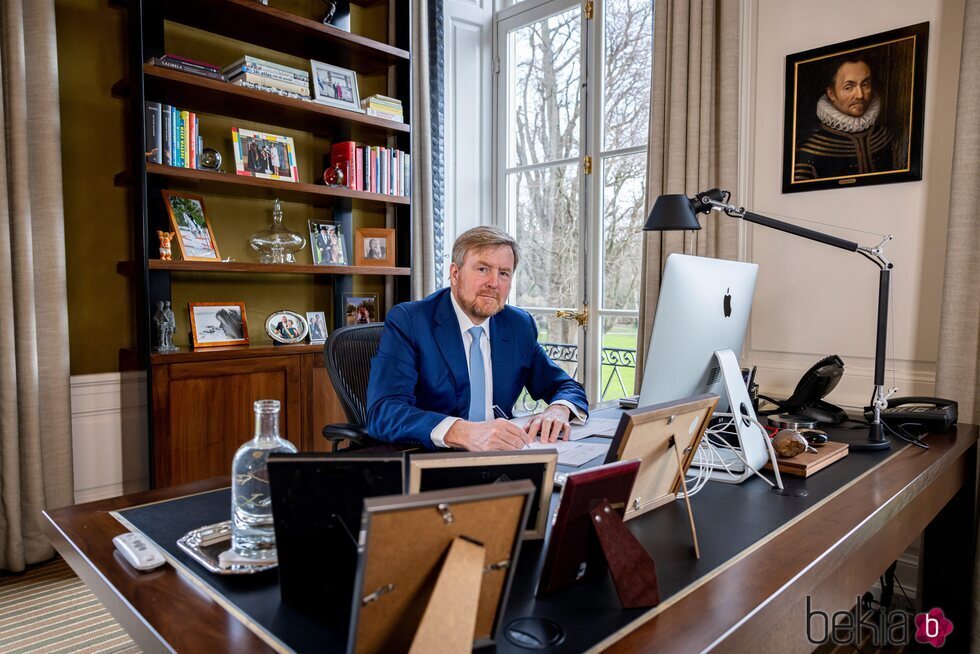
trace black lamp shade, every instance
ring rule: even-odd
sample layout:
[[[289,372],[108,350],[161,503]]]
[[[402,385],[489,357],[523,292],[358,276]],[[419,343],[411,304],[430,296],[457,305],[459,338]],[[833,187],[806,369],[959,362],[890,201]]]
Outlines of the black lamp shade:
[[[693,200],[681,194],[659,195],[643,228],[644,231],[700,230],[701,226],[696,213]]]

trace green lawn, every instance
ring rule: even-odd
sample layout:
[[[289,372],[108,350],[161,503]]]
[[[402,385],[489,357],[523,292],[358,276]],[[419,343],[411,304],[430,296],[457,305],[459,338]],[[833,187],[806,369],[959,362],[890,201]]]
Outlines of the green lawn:
[[[615,378],[616,370],[612,365],[602,365],[600,390],[605,390],[601,399],[606,400],[615,399],[634,394],[635,368],[618,367],[619,379]],[[612,330],[602,336],[602,347],[624,349],[636,351],[636,331],[620,328]],[[549,341],[547,332],[542,331],[539,336],[540,340],[545,342]],[[572,368],[563,364],[570,373]]]

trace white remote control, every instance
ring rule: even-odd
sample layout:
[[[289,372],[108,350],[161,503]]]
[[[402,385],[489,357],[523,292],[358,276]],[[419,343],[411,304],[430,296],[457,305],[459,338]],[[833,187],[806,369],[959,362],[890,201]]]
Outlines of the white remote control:
[[[154,569],[164,564],[165,560],[159,549],[139,534],[128,532],[113,537],[113,543],[128,563],[138,570],[145,571]]]

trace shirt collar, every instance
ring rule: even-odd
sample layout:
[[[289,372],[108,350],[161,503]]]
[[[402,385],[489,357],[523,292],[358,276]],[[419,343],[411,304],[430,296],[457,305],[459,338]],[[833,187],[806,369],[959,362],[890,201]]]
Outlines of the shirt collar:
[[[455,314],[462,333],[466,334],[470,328],[476,326],[463,310],[457,301],[452,290],[450,290],[450,297]],[[489,339],[490,333],[490,320],[488,317],[482,324],[485,336]]]

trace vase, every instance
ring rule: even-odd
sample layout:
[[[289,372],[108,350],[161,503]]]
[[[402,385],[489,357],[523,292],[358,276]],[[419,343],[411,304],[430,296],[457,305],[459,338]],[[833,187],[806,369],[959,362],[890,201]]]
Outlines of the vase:
[[[306,238],[301,234],[291,230],[284,225],[281,201],[277,198],[274,202],[272,223],[268,228],[254,233],[249,239],[250,245],[253,249],[260,253],[260,263],[272,264],[283,263],[295,263],[295,253],[305,248]]]

